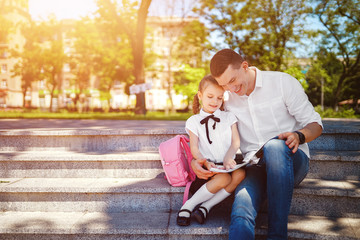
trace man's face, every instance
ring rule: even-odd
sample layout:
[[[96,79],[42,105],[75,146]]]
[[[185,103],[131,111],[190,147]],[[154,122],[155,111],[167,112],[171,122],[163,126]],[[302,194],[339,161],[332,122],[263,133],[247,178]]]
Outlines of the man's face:
[[[240,68],[236,69],[231,65],[229,65],[222,75],[219,77],[215,77],[215,78],[219,84],[220,85],[226,90],[233,92],[240,96],[247,94],[248,96],[251,92],[251,90],[248,94],[249,88],[249,82],[247,77],[246,74],[245,68],[247,68],[247,62],[243,62],[240,67]]]

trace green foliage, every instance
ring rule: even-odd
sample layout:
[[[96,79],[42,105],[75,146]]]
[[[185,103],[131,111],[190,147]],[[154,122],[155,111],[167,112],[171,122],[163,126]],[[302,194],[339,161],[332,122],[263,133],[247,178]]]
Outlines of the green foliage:
[[[355,115],[355,111],[353,109],[349,108],[341,108],[337,111],[331,108],[327,108],[323,110],[322,111],[321,106],[316,106],[315,109],[315,111],[319,113],[322,118],[360,118],[360,115]]]
[[[68,34],[75,39],[73,47],[73,51],[67,53],[69,57],[68,62],[72,73],[74,77],[71,82],[73,86],[81,92],[90,87],[90,78],[94,71],[95,62],[94,61],[96,53],[100,45],[100,38],[95,25],[93,21],[87,18],[83,18],[81,21],[77,21],[75,24],[74,30]]]
[[[201,67],[208,68],[208,62],[203,59],[207,59],[208,51],[212,48],[208,40],[209,35],[209,31],[204,24],[197,20],[195,20],[185,25],[186,26],[182,29],[182,33],[177,42],[177,47],[174,52],[174,56],[177,60],[183,64],[186,63],[192,67],[197,68]]]
[[[96,2],[98,6],[98,23],[102,26],[105,31],[109,30],[110,35],[105,33],[106,38],[103,39],[103,41],[110,44],[110,46],[114,47],[114,39],[117,47],[122,47],[121,49],[115,52],[121,61],[120,64],[116,63],[115,74],[116,79],[124,76],[138,84],[144,83],[144,45],[146,20],[151,0],[141,0],[139,5],[139,1],[125,0],[121,1],[103,0],[97,0]],[[141,114],[146,113],[145,104],[145,93],[136,94],[136,111]],[[111,81],[115,80],[114,75],[111,76],[107,73],[114,73],[108,68],[103,69],[106,76],[102,78],[106,85],[103,89],[111,85]],[[109,60],[113,62],[115,58],[112,54],[114,49],[110,47],[106,53],[109,54],[110,59],[103,59],[99,60],[104,64]],[[130,63],[126,57],[131,53],[132,61],[132,68],[133,78],[131,78],[126,64]]]
[[[193,68],[189,65],[185,63],[182,67],[181,71],[177,72],[175,75],[175,81],[174,88],[176,92],[176,93],[181,94],[185,96],[187,96],[188,101],[188,105],[198,90],[198,85],[200,81],[205,75],[205,70],[202,68]]]
[[[39,98],[45,98],[45,91],[43,90],[39,90],[38,93]]]
[[[225,38],[225,42],[218,44],[223,48],[224,44],[233,49],[238,49],[241,55],[245,56],[249,63],[262,69],[279,70],[285,69],[287,64],[286,59],[292,56],[291,52],[295,49],[289,43],[299,43],[302,37],[313,34],[304,27],[306,15],[310,10],[306,2],[299,0],[261,0],[257,1],[247,0],[212,0],[214,1],[201,0],[199,8],[197,10],[200,16],[204,16],[210,23],[213,29],[219,33],[221,39]]]
[[[96,46],[94,61],[94,70],[97,74],[100,80],[100,90],[109,92],[116,81],[128,83],[132,82],[134,78],[132,73],[134,68],[132,51],[130,42],[125,30],[125,26],[118,22],[119,14],[123,16],[126,22],[126,28],[134,27],[134,19],[129,16],[135,14],[134,9],[131,10],[129,1],[124,1],[123,10],[116,3],[112,3],[109,1],[97,1],[98,7],[98,17],[95,25],[99,40]]]
[[[25,107],[25,96],[26,92],[30,89],[33,82],[43,79],[43,75],[41,71],[43,64],[43,50],[40,45],[40,40],[41,28],[35,22],[31,21],[30,22],[21,24],[19,26],[21,32],[25,39],[25,43],[24,46],[18,46],[15,48],[10,50],[11,56],[17,60],[14,65],[12,72],[12,77],[20,76],[22,82],[21,86],[24,98],[23,105]]]
[[[321,105],[321,95],[322,87],[323,85],[324,99],[324,105],[329,106],[332,104],[334,97],[333,93],[339,80],[342,69],[342,65],[340,61],[336,57],[333,53],[327,51],[327,50],[323,48],[318,51],[316,55],[316,59],[313,59],[310,67],[306,75],[306,79],[310,87],[306,91],[313,105]]]
[[[336,0],[326,0],[328,1],[317,0],[315,2],[314,13],[326,29],[323,34],[322,46],[329,52],[333,53],[341,63],[342,67],[334,89],[332,93],[333,97],[332,105],[335,107],[339,100],[351,98],[358,99],[360,92],[359,86],[360,72],[360,18],[359,0],[346,0],[342,1]],[[349,89],[347,86],[355,87],[355,89]]]
[[[11,23],[8,19],[7,20],[3,14],[0,14],[0,43],[7,43],[8,41],[8,36],[11,31],[13,28],[14,27],[12,21]]]
[[[110,92],[106,91],[100,91],[100,100],[106,100],[107,101],[111,99],[111,95]]]
[[[307,90],[309,86],[305,79],[305,75],[301,70],[299,67],[292,67],[287,69],[283,72],[287,73],[297,79],[301,84],[305,91]]]

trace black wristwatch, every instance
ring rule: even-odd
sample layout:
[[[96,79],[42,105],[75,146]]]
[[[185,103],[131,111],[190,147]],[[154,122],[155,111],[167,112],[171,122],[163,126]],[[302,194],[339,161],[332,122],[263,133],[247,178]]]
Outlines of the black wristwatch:
[[[304,144],[305,142],[305,138],[304,134],[299,131],[294,131],[294,133],[297,133],[299,137],[299,142],[300,144]]]

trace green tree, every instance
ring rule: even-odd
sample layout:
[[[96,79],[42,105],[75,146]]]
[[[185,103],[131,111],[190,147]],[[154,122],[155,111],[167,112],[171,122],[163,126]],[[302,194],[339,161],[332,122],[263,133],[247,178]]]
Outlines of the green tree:
[[[178,38],[174,57],[176,57],[177,61],[183,63],[180,71],[176,72],[174,78],[175,78],[174,87],[175,91],[187,97],[187,109],[198,90],[198,85],[201,79],[205,76],[206,72],[209,72],[208,61],[208,53],[211,48],[208,38],[209,34],[208,29],[199,20],[194,20],[185,26],[180,37]]]
[[[22,81],[21,85],[23,97],[23,107],[25,107],[25,97],[27,92],[31,90],[32,83],[41,79],[41,74],[42,60],[41,58],[42,54],[42,50],[39,44],[40,40],[39,27],[34,21],[30,21],[22,25],[20,29],[22,35],[25,39],[25,43],[24,46],[17,46],[17,48],[11,50],[11,56],[18,60],[15,64],[12,70],[12,77],[20,76]]]
[[[13,25],[9,20],[8,21],[0,11],[0,43],[7,43],[9,33],[10,33],[13,28]]]
[[[351,97],[357,102],[360,94],[360,88],[349,90],[350,86],[355,87],[359,85],[360,59],[360,17],[359,0],[318,0],[314,9],[314,13],[325,28],[324,36],[322,44],[328,51],[333,53],[342,64],[342,69],[339,78],[336,82],[336,87],[333,92],[333,100],[332,105],[335,109],[339,100],[344,98]],[[346,97],[345,93],[350,94]]]
[[[141,84],[145,82],[144,71],[144,44],[146,21],[149,7],[151,3],[151,0],[141,0],[140,4],[136,1],[125,0],[121,1],[121,4],[116,1],[108,0],[97,0],[97,4],[99,8],[98,13],[100,16],[100,21],[104,21],[113,26],[115,26],[117,31],[126,34],[132,51],[132,55],[134,83],[137,84]],[[140,114],[146,114],[145,97],[145,93],[142,92],[136,95],[136,106],[135,113]]]
[[[314,58],[308,71],[306,74],[306,79],[310,87],[306,91],[312,104],[314,105],[331,106],[334,100],[334,96],[333,92],[341,75],[342,65],[340,61],[334,53],[330,52],[325,48],[321,47],[316,53]]]
[[[62,32],[62,28],[61,23],[54,18],[50,18],[49,20],[40,24],[41,31],[40,34],[42,40],[41,45],[43,51],[40,57],[42,60],[42,68],[44,73],[44,77],[46,81],[46,85],[49,91],[51,96],[50,105],[50,111],[53,111],[53,99],[57,96],[60,91],[59,87],[61,83],[62,79],[62,72],[64,64],[66,60],[66,56],[64,52],[63,43]]]
[[[12,7],[8,6],[5,1],[1,1],[3,2],[0,2],[0,49],[0,58],[7,57],[8,49],[8,40],[9,34],[13,32],[14,30],[14,24],[6,18],[6,15],[12,11]],[[0,98],[4,98],[7,94],[7,90],[3,89],[0,88]]]
[[[200,15],[205,17],[211,26],[211,30],[219,33],[220,39],[224,39],[221,48],[224,44],[233,49],[238,49],[240,54],[246,56],[247,60],[252,64],[263,69],[278,70],[282,70],[286,69],[287,59],[291,57],[294,49],[295,43],[300,43],[302,38],[311,35],[311,31],[306,30],[305,25],[306,24],[305,17],[310,10],[306,2],[299,0],[261,0],[257,1],[247,0],[215,0],[211,1],[201,0],[201,3],[197,10]]]
[[[189,108],[189,106],[195,94],[197,93],[198,89],[198,85],[200,81],[205,75],[206,72],[204,68],[196,68],[192,67],[188,64],[184,64],[181,69],[181,70],[176,73],[175,74],[176,83],[174,86],[175,91],[179,94],[179,93],[187,97],[187,108]]]
[[[1,44],[9,42],[8,41],[8,36],[9,34],[14,32],[15,28],[14,23],[9,20],[9,19],[5,16],[13,11],[14,11],[14,7],[10,5],[5,1],[1,1],[0,4],[0,42]]]
[[[101,17],[95,20],[96,31],[98,40],[94,39],[95,43],[93,49],[95,55],[94,62],[94,71],[100,81],[99,85],[99,89],[102,93],[103,98],[107,99],[107,100],[110,105],[110,97],[111,99],[110,91],[116,82],[126,83],[126,85],[130,85],[134,78],[132,73],[134,68],[131,46],[127,34],[117,25],[116,18],[112,18],[108,13],[109,5],[99,5],[99,9],[98,11]]]
[[[301,70],[299,66],[293,66],[283,71],[286,73],[287,73],[297,79],[301,84],[305,91],[309,88],[308,84],[305,79],[305,75]]]
[[[90,88],[90,77],[94,74],[95,58],[97,50],[101,44],[100,38],[94,21],[88,18],[84,18],[80,21],[77,21],[74,28],[72,32],[70,32],[71,37],[75,40],[73,44],[73,50],[68,53],[69,59],[68,59],[71,71],[74,76],[71,80],[72,85],[76,88],[76,96],[75,100],[80,99],[80,95]]]
[[[175,51],[175,56],[180,62],[189,64],[191,67],[198,68],[202,67],[206,68],[208,67],[208,63],[207,59],[209,58],[209,52],[212,47],[209,41],[208,42],[209,36],[209,31],[203,23],[196,19],[190,22],[183,28],[181,36],[178,38]]]

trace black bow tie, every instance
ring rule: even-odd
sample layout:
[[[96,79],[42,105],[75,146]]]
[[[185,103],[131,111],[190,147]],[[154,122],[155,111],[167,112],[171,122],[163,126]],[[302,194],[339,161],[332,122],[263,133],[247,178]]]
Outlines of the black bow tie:
[[[217,128],[216,127],[216,122],[220,122],[220,119],[216,117],[212,114],[213,115],[210,115],[206,117],[202,120],[200,122],[201,124],[205,124],[207,138],[210,145],[211,143],[212,145],[212,141],[210,140],[208,127],[208,122],[210,118],[214,120],[213,129]]]

